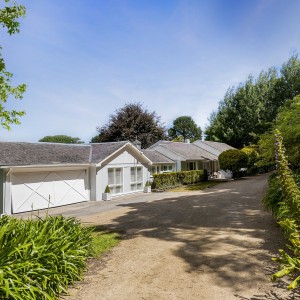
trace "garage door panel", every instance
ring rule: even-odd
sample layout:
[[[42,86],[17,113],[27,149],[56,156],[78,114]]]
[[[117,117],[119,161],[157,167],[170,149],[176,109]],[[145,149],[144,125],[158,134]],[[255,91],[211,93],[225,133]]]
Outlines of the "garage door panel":
[[[12,173],[12,204],[14,213],[32,210],[32,205],[34,210],[47,208],[48,206],[51,207],[75,203],[89,200],[89,193],[86,170],[77,170],[73,171],[62,171],[22,173]],[[49,201],[49,196],[50,198],[50,204]]]

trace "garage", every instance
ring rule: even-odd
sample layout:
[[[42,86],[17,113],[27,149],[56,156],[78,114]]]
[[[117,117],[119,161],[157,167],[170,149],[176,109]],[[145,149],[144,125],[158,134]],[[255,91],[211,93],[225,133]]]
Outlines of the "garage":
[[[80,170],[36,172],[15,172],[11,174],[11,186],[12,208],[12,212],[15,213],[23,212],[33,210],[44,209],[48,207],[52,207],[87,201],[89,200],[88,178],[86,169],[78,169]]]

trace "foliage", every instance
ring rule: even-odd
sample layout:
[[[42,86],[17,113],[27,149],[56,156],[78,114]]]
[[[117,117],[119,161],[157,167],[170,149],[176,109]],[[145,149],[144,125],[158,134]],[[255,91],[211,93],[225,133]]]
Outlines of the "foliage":
[[[202,182],[194,184],[177,187],[168,191],[173,192],[186,192],[193,191],[204,190],[204,189],[212,187],[220,183],[221,182],[211,181],[205,181],[207,182]]]
[[[2,127],[10,130],[10,124],[20,124],[19,117],[23,116],[25,113],[24,111],[10,110],[12,111],[7,110],[5,106],[8,100],[12,97],[16,99],[22,99],[23,94],[26,90],[26,85],[22,84],[15,87],[11,85],[12,74],[6,70],[6,65],[1,52],[2,49],[0,45],[0,122]],[[6,29],[8,34],[11,35],[19,32],[20,23],[18,21],[19,18],[25,16],[26,10],[24,6],[18,5],[14,1],[10,6],[10,0],[5,0],[6,5],[0,11],[0,23],[2,27]]]
[[[259,171],[259,169],[256,164],[257,163],[259,159],[259,155],[258,151],[254,148],[250,147],[244,147],[241,151],[246,154],[247,158],[247,175],[254,175],[258,173]]]
[[[282,65],[279,74],[275,68],[271,68],[267,71],[262,71],[256,80],[250,75],[244,83],[240,83],[237,87],[230,87],[220,103],[217,111],[212,113],[209,120],[209,125],[205,130],[207,140],[224,142],[237,148],[257,143],[261,135],[271,128],[280,108],[289,100],[293,99],[296,95],[300,94],[300,62],[297,55],[293,55],[287,62]]]
[[[79,139],[81,138],[75,137],[73,137],[65,135],[55,135],[53,136],[46,136],[39,140],[39,142],[48,142],[57,143],[74,144],[80,144],[85,143]]]
[[[83,271],[86,267],[86,259],[92,254],[93,241],[91,233],[92,229],[81,226],[80,222],[73,218],[64,218],[63,216],[49,217],[45,219],[29,220],[16,219],[8,216],[3,216],[0,221],[0,299],[18,299],[22,300],[31,299],[57,299],[57,295],[66,291],[66,287],[71,283],[80,279]]]
[[[100,230],[97,230],[97,228],[92,232],[93,242],[93,256],[95,257],[99,257],[104,253],[108,251],[119,243],[120,236],[118,233],[112,232],[107,232],[107,231],[100,228]]]
[[[110,193],[111,191],[110,192],[110,187],[107,185],[105,189],[104,193]]]
[[[143,108],[142,104],[138,102],[139,103],[128,103],[123,107],[115,111],[115,114],[111,114],[109,118],[109,122],[105,125],[101,127],[96,127],[99,134],[97,137],[92,138],[92,142],[111,142],[128,140],[132,142],[138,139],[141,143],[142,148],[146,148],[158,141],[166,138],[165,132],[165,128],[161,122],[159,117],[154,111],[150,112],[146,109]]]
[[[263,199],[263,204],[266,210],[271,212],[272,213],[274,217],[278,218],[279,216],[279,209],[282,202],[283,201],[282,196],[282,190],[280,184],[278,180],[277,173],[274,173],[269,176],[268,183],[268,189]]]
[[[300,191],[293,177],[293,174],[288,166],[288,162],[285,155],[285,148],[284,148],[282,136],[279,130],[275,130],[276,138],[275,149],[278,179],[282,192],[282,200],[278,209],[278,215],[280,219],[279,223],[290,243],[288,247],[291,252],[291,255],[282,249],[279,250],[281,256],[273,259],[273,260],[278,262],[279,271],[272,276],[272,281],[287,275],[293,280],[288,287],[288,289],[293,289],[297,287],[300,282],[300,204]]]
[[[291,100],[285,102],[284,106],[280,109],[273,127],[275,130],[275,126],[280,131],[284,139],[286,148],[286,154],[288,157],[292,168],[295,169],[300,168],[300,94]],[[259,146],[261,153],[262,158],[261,160],[262,164],[268,164],[270,165],[275,163],[274,158],[274,154],[275,150],[273,141],[274,129],[272,132],[262,135],[259,142]]]
[[[168,173],[154,174],[153,177],[152,188],[155,189],[167,189],[175,187],[183,184],[185,184],[183,185],[196,183],[206,181],[207,179],[207,172],[204,170],[196,170],[192,171],[172,172]]]
[[[151,183],[148,181],[147,180],[145,185],[146,187],[151,186]]]
[[[239,176],[240,169],[243,168],[247,167],[248,159],[247,155],[243,152],[241,150],[235,149],[230,149],[223,152],[219,155],[219,158],[220,168],[224,170],[229,170],[233,172],[233,177],[236,178]]]
[[[200,127],[198,127],[194,120],[189,116],[183,116],[179,117],[173,121],[173,127],[172,127],[168,130],[168,134],[170,138],[174,140],[178,139],[182,137],[183,141],[187,139],[191,139],[191,141],[194,141],[198,139],[201,139],[201,136],[202,132]]]
[[[281,133],[277,130],[275,130],[276,138],[276,153],[277,170],[279,182],[281,186],[282,190],[283,204],[284,202],[283,208],[281,209],[285,216],[285,217],[289,217],[300,221],[300,192],[298,187],[294,179],[291,171],[288,166],[288,162],[285,156],[285,149],[283,145]]]

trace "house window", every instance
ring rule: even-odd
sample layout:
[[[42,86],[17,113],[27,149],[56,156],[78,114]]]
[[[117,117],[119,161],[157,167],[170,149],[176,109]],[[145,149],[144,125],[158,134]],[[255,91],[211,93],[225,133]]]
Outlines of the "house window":
[[[151,166],[150,170],[150,174],[152,175],[158,173],[159,173],[159,167],[157,166]]]
[[[123,192],[123,175],[122,168],[109,168],[108,171],[108,184],[110,188],[111,194],[118,194]]]
[[[187,164],[187,168],[189,171],[192,170],[196,170],[197,169],[196,166],[196,162],[188,162]]]
[[[130,168],[131,178],[131,191],[138,191],[143,189],[143,172],[142,167],[132,167]]]
[[[209,168],[209,162],[204,162],[203,164],[203,168],[204,170],[208,170]]]
[[[172,169],[172,165],[163,165],[162,170],[164,172],[172,172],[173,168]]]

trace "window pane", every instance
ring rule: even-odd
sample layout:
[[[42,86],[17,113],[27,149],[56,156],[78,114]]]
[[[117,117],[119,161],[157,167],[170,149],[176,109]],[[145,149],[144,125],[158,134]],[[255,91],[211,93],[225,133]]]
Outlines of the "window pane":
[[[131,182],[135,182],[136,180],[136,174],[134,166],[133,168],[132,166],[130,170],[131,172]]]
[[[135,191],[136,189],[136,184],[131,184],[131,191]]]
[[[139,182],[143,180],[142,168],[140,167],[138,167],[137,170],[137,182]]]
[[[114,184],[114,169],[108,169],[108,185],[113,184]]]
[[[115,184],[122,184],[122,169],[120,168],[116,168],[115,171]]]
[[[143,186],[142,187],[142,183],[138,183],[137,186],[137,190],[142,190]]]

